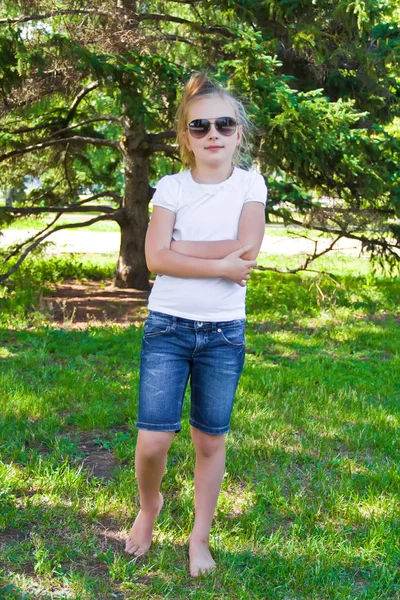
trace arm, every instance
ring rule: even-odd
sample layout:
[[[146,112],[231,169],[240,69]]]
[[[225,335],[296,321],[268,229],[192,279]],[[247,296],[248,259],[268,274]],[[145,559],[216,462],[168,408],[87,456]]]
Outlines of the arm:
[[[246,245],[250,246],[249,251],[242,255],[242,259],[249,260],[254,260],[258,255],[263,239],[265,228],[265,209],[263,203],[251,201],[244,204],[239,222],[238,239],[234,240],[209,241],[205,242],[181,241],[172,241],[170,249],[183,255],[199,258],[208,259],[221,259]]]
[[[255,261],[242,260],[240,257],[247,249],[241,248],[227,259],[207,259],[185,256],[170,249],[172,233],[175,220],[175,214],[167,209],[155,206],[153,212],[146,236],[145,247],[146,260],[149,270],[159,274],[185,278],[227,278],[244,287],[243,281],[249,278],[252,267],[257,265]]]

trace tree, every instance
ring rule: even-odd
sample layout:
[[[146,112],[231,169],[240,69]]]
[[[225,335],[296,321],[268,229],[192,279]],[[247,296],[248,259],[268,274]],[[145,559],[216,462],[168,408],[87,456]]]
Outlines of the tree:
[[[174,142],[173,119],[177,105],[177,92],[193,70],[208,68],[225,85],[249,99],[249,110],[259,130],[252,149],[270,188],[269,211],[290,223],[332,232],[338,239],[344,236],[358,239],[378,257],[397,261],[400,233],[396,220],[400,206],[399,147],[393,123],[398,111],[399,83],[399,28],[390,15],[391,2],[342,0],[338,2],[229,0],[225,1],[174,0],[170,2],[119,0],[117,6],[111,1],[69,3],[12,1],[0,9],[1,126],[0,141],[1,181],[21,192],[16,203],[0,210],[3,220],[54,211],[55,221],[39,235],[5,255],[6,272],[0,278],[6,279],[34,246],[58,228],[57,221],[63,212],[93,212],[93,201],[104,200],[95,206],[98,216],[88,219],[83,226],[99,220],[115,220],[121,227],[121,249],[115,273],[115,285],[147,289],[149,275],[144,258],[144,240],[148,219],[148,205],[153,191],[148,182],[180,168],[178,152]],[[27,175],[40,177],[41,187],[26,194],[23,185]],[[319,196],[336,197],[334,205],[325,207]],[[91,196],[82,200],[80,194],[89,191]]]
[[[259,120],[263,125],[263,137],[259,157],[262,170],[269,179],[270,195],[269,212],[281,217],[288,223],[306,226],[330,233],[338,239],[344,237],[359,240],[375,259],[391,267],[399,265],[400,231],[398,219],[400,210],[399,125],[395,123],[399,113],[400,83],[399,59],[400,47],[400,9],[397,1],[328,1],[316,2],[305,0],[237,0],[228,3],[242,20],[253,27],[253,40],[251,49],[245,44],[239,76],[259,110]],[[267,53],[276,54],[275,73],[281,74],[281,79],[260,77]],[[321,197],[335,198],[327,207]]]

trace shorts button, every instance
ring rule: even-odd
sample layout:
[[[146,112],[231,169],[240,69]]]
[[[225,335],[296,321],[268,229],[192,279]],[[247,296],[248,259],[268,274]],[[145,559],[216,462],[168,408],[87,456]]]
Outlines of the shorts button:
[[[218,327],[217,332],[221,332],[221,329],[219,328]]]
[[[203,323],[204,322],[198,322],[198,326],[201,327],[202,327]]]

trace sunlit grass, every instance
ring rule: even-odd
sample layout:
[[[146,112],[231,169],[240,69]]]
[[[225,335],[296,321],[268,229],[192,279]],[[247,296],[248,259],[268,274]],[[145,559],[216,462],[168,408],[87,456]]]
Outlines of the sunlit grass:
[[[400,553],[400,453],[398,441],[400,407],[399,281],[371,274],[367,261],[354,258],[326,257],[320,267],[333,273],[335,278],[313,274],[285,275],[254,271],[247,295],[247,360],[237,393],[231,432],[227,437],[227,465],[211,538],[212,550],[219,566],[215,574],[196,582],[188,576],[187,543],[193,521],[193,453],[188,422],[189,395],[184,405],[183,428],[171,448],[163,487],[166,503],[156,526],[154,545],[146,559],[137,562],[123,553],[123,541],[138,507],[134,465],[135,431],[141,327],[120,328],[116,323],[80,331],[57,327],[40,314],[37,298],[41,291],[68,277],[109,278],[116,258],[109,256],[100,264],[82,257],[39,259],[18,275],[4,295],[0,344],[0,503],[0,598],[15,599],[55,598],[89,600],[160,598],[303,600],[394,600],[400,597],[399,557]],[[83,468],[89,446],[99,456],[113,460],[108,479],[92,476]],[[298,259],[261,256],[260,264],[285,266]]]

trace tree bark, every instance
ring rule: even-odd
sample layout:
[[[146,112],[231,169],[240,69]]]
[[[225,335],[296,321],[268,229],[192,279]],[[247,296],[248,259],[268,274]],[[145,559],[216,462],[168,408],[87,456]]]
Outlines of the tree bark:
[[[148,222],[149,187],[148,176],[148,162],[149,158],[148,145],[144,140],[145,136],[144,126],[136,121],[133,123],[127,116],[123,118],[124,129],[124,135],[122,143],[122,152],[124,160],[125,182],[125,192],[123,202],[123,216],[119,221],[121,229],[121,240],[119,256],[114,275],[114,286],[124,288],[132,288],[140,290],[150,290],[149,271],[146,264],[144,246]]]

